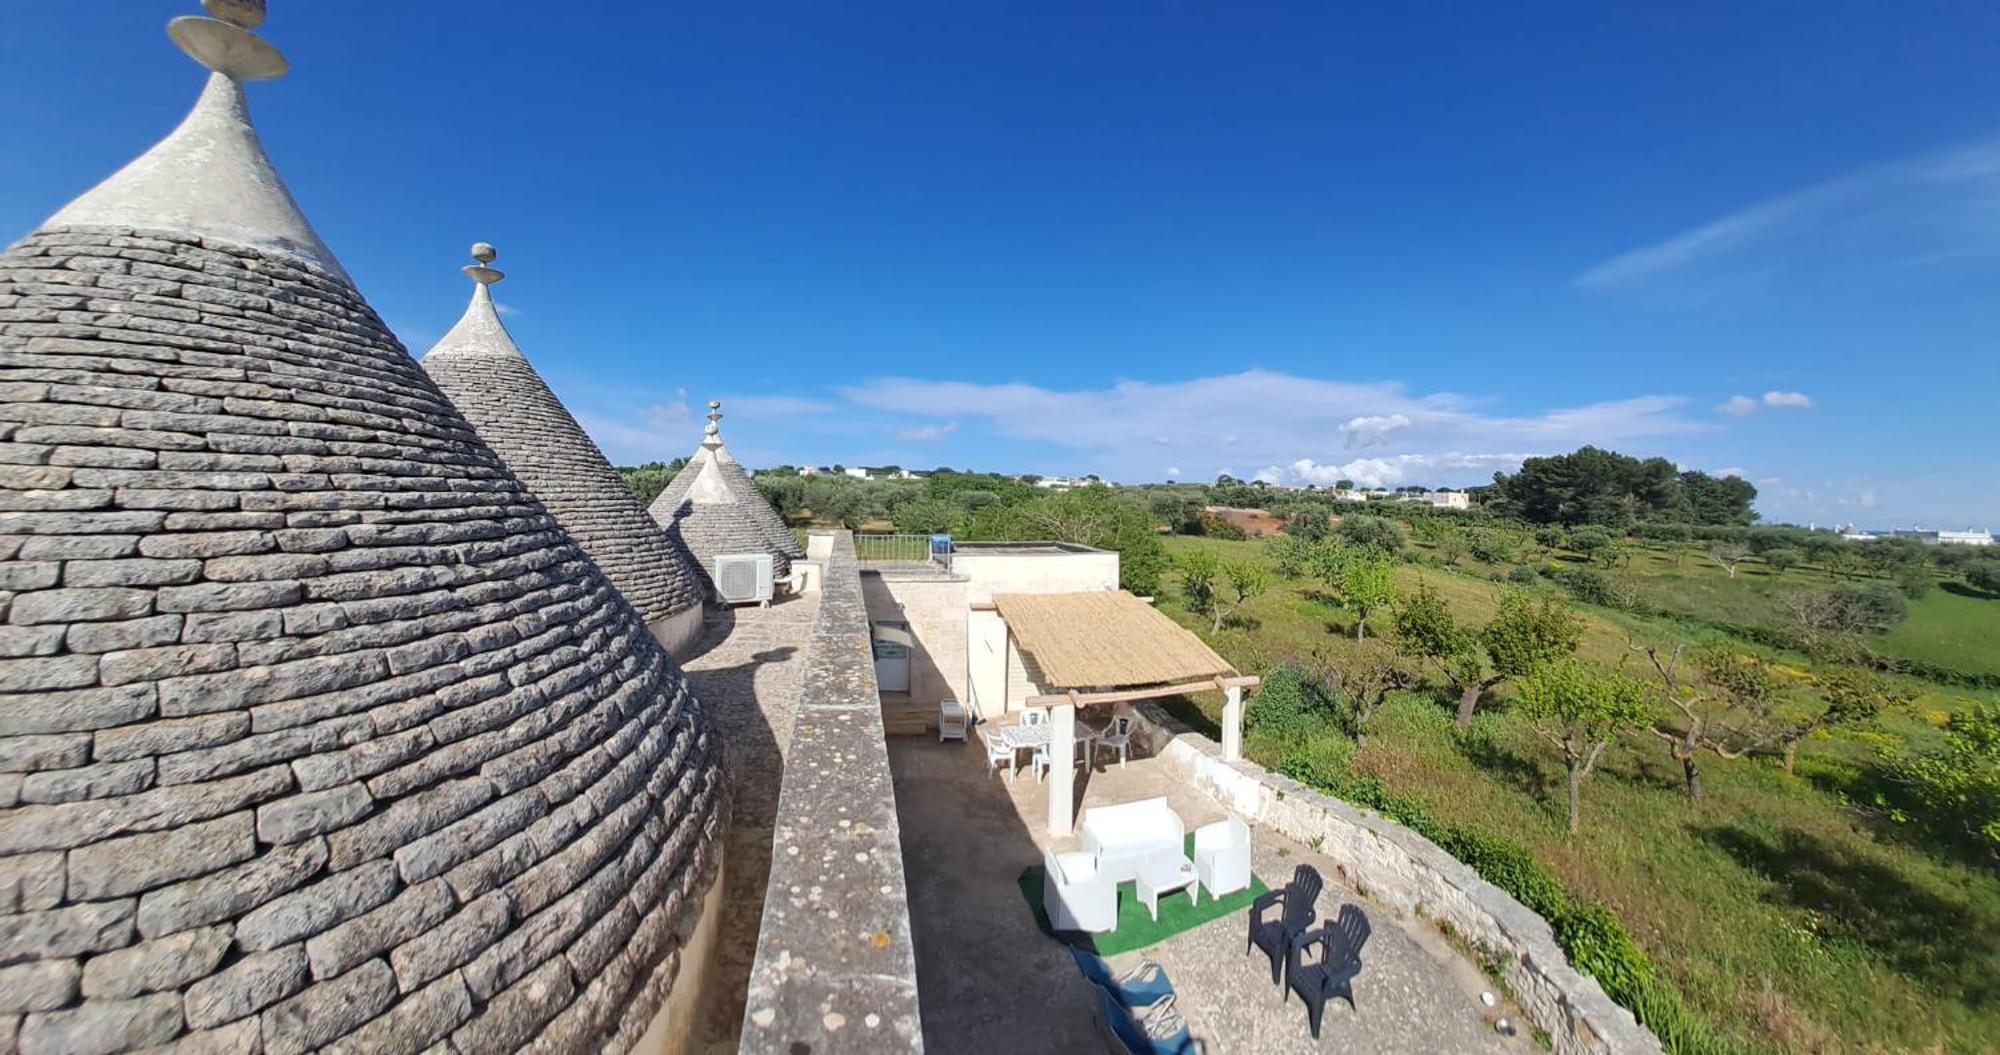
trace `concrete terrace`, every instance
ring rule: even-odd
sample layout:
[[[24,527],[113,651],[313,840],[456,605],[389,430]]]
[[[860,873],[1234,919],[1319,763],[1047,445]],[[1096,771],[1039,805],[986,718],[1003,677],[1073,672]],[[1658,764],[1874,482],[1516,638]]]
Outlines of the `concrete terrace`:
[[[818,608],[817,593],[785,598],[767,608],[748,607],[724,610],[708,615],[699,644],[682,665],[692,687],[711,717],[723,744],[725,776],[731,790],[732,814],[724,851],[723,908],[716,958],[700,1014],[696,1051],[720,1054],[736,1050],[770,866],[772,829],[777,809],[785,753],[797,708],[805,650]]]
[[[1040,932],[1015,883],[1021,869],[1040,862],[1046,843],[1046,788],[1024,770],[1016,779],[987,775],[978,746],[899,736],[888,746],[903,840],[926,1050],[943,1053],[990,1050],[996,1041],[1019,1051],[1090,1051],[1102,1045],[1093,1020],[1093,996],[1063,945]],[[1346,1050],[1386,1053],[1500,1053],[1538,1050],[1527,1037],[1501,1038],[1490,1023],[1504,1014],[1521,1020],[1508,1005],[1486,1010],[1478,996],[1493,985],[1435,930],[1420,922],[1408,922],[1341,885],[1336,862],[1261,827],[1253,829],[1254,870],[1269,883],[1281,885],[1299,863],[1314,865],[1329,882],[1318,904],[1324,918],[1348,901],[1361,905],[1374,927],[1355,989],[1360,1012],[1330,1003],[1319,1043],[1311,1039],[1302,1005],[1271,984],[1262,954],[1244,952],[1245,921],[1236,913],[1112,961],[1121,970],[1146,957],[1162,963],[1176,984],[1178,1006],[1211,1053]],[[1165,795],[1189,828],[1225,817],[1226,809],[1149,758],[1093,770],[1080,778],[1082,807]],[[1053,840],[1058,851],[1077,848],[1071,835]]]

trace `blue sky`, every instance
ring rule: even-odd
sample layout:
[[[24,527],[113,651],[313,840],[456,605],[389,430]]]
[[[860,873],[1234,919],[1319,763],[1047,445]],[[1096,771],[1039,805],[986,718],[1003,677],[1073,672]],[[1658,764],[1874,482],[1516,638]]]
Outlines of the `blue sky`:
[[[382,315],[420,355],[463,310],[465,245],[492,240],[511,279],[496,290],[520,345],[616,461],[671,457],[693,448],[703,399],[724,398],[731,446],[750,464],[810,461],[1083,473],[1134,481],[1268,473],[1280,479],[1467,484],[1531,455],[1594,442],[1753,479],[1767,519],[2000,526],[2000,80],[1991,74],[2000,7],[1926,3],[1527,5],[987,4],[274,3],[264,34],[292,59],[292,76],[251,90],[266,147],[320,231]],[[166,132],[194,99],[200,77],[160,30],[194,0],[26,4],[0,21],[0,218],[19,235]]]

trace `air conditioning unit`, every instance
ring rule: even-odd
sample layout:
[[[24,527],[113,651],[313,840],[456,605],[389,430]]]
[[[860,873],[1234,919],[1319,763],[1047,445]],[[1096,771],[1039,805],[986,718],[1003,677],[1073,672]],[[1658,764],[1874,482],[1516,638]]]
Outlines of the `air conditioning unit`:
[[[773,557],[767,553],[719,555],[715,558],[715,584],[723,602],[729,604],[768,603],[773,597]]]

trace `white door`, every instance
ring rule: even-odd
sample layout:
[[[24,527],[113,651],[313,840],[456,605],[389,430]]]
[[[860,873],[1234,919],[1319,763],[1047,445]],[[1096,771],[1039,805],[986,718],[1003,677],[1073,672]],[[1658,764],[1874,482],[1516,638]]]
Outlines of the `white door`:
[[[873,623],[872,632],[873,656],[879,691],[887,693],[907,693],[910,689],[910,655],[913,645],[913,639],[906,622],[885,622]]]

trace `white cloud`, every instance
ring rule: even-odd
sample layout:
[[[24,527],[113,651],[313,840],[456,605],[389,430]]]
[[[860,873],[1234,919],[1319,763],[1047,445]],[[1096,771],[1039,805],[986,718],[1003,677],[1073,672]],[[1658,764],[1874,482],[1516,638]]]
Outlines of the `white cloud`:
[[[1409,417],[1400,413],[1393,414],[1356,416],[1340,426],[1338,432],[1346,437],[1346,446],[1350,449],[1370,447],[1384,443],[1393,433],[1410,428],[1413,423]]]
[[[1182,470],[1177,466],[1171,466],[1166,469],[1165,474],[1168,478],[1179,478],[1182,474]]]
[[[1319,464],[1310,459],[1298,459],[1287,467],[1286,482],[1330,485],[1344,479],[1366,488],[1419,484],[1445,485],[1454,480],[1466,480],[1469,473],[1483,479],[1494,472],[1513,471],[1530,455],[1517,453],[1474,454],[1452,452],[1439,455],[1406,454],[1383,457],[1367,457],[1334,464]]]
[[[1878,494],[1872,489],[1863,489],[1856,497],[1857,504],[1864,508],[1874,508],[1878,502]]]
[[[1734,395],[1715,408],[1719,413],[1738,417],[1747,416],[1765,408],[1811,408],[1815,402],[1804,392],[1775,390],[1765,392],[1760,399],[1740,394]]]
[[[502,317],[509,318],[520,316],[520,310],[509,304],[503,302],[495,301],[495,309],[497,314]]]
[[[1743,478],[1745,474],[1741,467],[1729,467],[1713,471],[1713,475],[1719,478]]]
[[[626,464],[657,460],[663,461],[690,453],[701,438],[689,423],[690,413],[685,401],[651,405],[643,413],[641,422],[636,423],[585,413],[576,414],[578,422],[614,463]]]
[[[1275,484],[1284,482],[1283,470],[1276,466],[1270,466],[1259,471],[1252,477],[1253,481],[1261,481],[1267,483]]]
[[[1556,453],[1580,446],[1707,431],[1715,427],[1689,419],[1683,397],[1648,395],[1511,416],[1491,413],[1486,402],[1451,393],[1412,394],[1396,383],[1328,380],[1263,370],[1250,371],[1171,382],[1122,381],[1105,388],[1058,389],[1023,383],[997,384],[886,377],[843,388],[840,394],[861,409],[950,421],[982,421],[1003,438],[1090,453],[1088,466],[1108,476],[1138,478],[1158,470],[1158,438],[1167,437],[1176,448],[1213,454],[1225,447],[1233,465],[1288,466],[1299,460],[1326,461],[1353,436],[1384,436],[1370,447],[1386,457],[1473,458],[1460,452]],[[1477,482],[1474,466],[1438,461],[1437,468],[1459,474],[1436,483]],[[1182,467],[1198,477],[1217,471],[1216,462],[1193,466],[1182,460]]]
[[[784,395],[753,395],[749,396],[725,396],[720,398],[723,414],[750,418],[781,418],[802,415],[827,413],[835,409],[835,404],[826,400]]]
[[[948,423],[927,425],[898,431],[895,436],[902,441],[930,443],[940,442],[958,429],[958,422],[953,421]]]
[[[1877,267],[1969,259],[2000,251],[2000,229],[1989,221],[1994,196],[2000,192],[2000,139],[1863,169],[1828,181],[1772,197],[1659,242],[1620,254],[1587,269],[1573,281],[1577,287],[1597,291],[1632,289],[1674,280],[1712,280],[1705,272],[1726,264],[1747,265],[1750,279],[1760,282],[1785,269],[1841,263]]]

